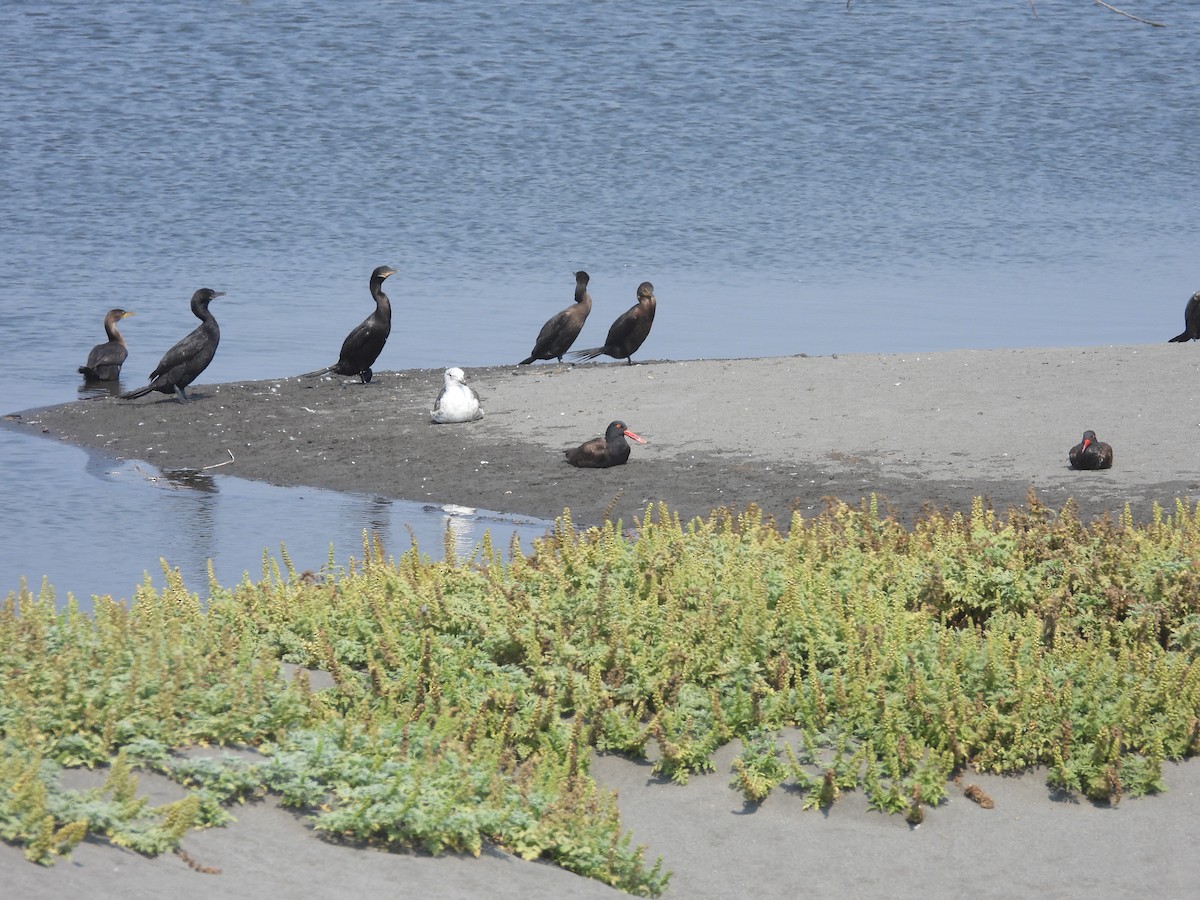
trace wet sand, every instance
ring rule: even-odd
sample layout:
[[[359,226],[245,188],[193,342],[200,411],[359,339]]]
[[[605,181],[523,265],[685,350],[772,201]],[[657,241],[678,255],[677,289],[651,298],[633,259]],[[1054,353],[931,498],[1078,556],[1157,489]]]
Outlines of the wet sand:
[[[497,367],[469,370],[469,379],[483,397],[485,418],[465,425],[431,425],[428,411],[441,384],[441,371],[382,372],[367,386],[348,378],[287,379],[194,386],[190,405],[159,394],[133,401],[83,401],[23,413],[13,422],[117,457],[144,460],[164,469],[201,469],[253,479],[553,518],[569,507],[576,523],[593,524],[609,515],[630,524],[651,503],[664,502],[686,519],[718,507],[757,503],[785,527],[794,511],[815,516],[827,496],[853,503],[874,492],[901,520],[910,521],[926,507],[969,510],[972,497],[983,495],[999,510],[1024,503],[1031,487],[1054,508],[1073,497],[1085,517],[1120,511],[1127,502],[1140,519],[1149,515],[1152,504],[1200,493],[1194,444],[1200,431],[1200,356],[1187,345],[1166,345],[666,362],[572,366]],[[651,443],[635,446],[628,466],[580,471],[566,464],[561,450],[598,435],[618,417]],[[1089,427],[1115,448],[1115,468],[1104,472],[1075,472],[1067,466],[1067,451]]]
[[[24,412],[7,424],[167,469],[197,469],[233,460],[212,473],[553,518],[569,506],[577,523],[601,522],[607,512],[629,524],[650,502],[663,501],[685,517],[755,502],[786,525],[793,511],[814,516],[828,496],[854,503],[874,491],[905,522],[927,506],[964,511],[981,494],[998,509],[1023,504],[1030,487],[1055,508],[1073,496],[1085,516],[1119,513],[1127,502],[1140,519],[1150,515],[1152,504],[1200,494],[1194,443],[1200,426],[1200,354],[1188,345],[1148,346],[658,363],[475,369],[467,374],[484,398],[486,418],[468,425],[430,425],[427,413],[441,381],[441,371],[382,372],[367,386],[341,378],[198,385],[188,406],[157,394],[131,403],[108,399]],[[861,796],[847,795],[827,814],[801,811],[801,800],[784,789],[751,808],[728,786],[731,745],[717,753],[716,771],[681,787],[652,778],[647,765],[607,756],[593,760],[593,775],[619,792],[624,826],[674,873],[668,897],[1191,897],[1200,878],[1200,860],[1192,846],[1200,777],[1196,762],[1167,766],[1163,796],[1125,801],[1115,808],[1052,798],[1039,771],[1015,779],[971,775],[997,802],[985,811],[956,792],[919,827],[867,810]],[[150,860],[98,843],[87,843],[52,870],[25,864],[18,850],[0,843],[0,877],[15,897],[235,897],[282,896],[584,898],[617,896],[616,891],[545,865],[486,850],[480,859],[359,851],[319,841],[297,818],[268,801],[235,810],[238,824],[189,836],[183,846],[198,863],[223,872],[203,875],[173,856]],[[561,450],[601,432],[617,417],[652,443],[635,447],[627,467],[578,471],[565,464]],[[1115,467],[1108,472],[1073,472],[1066,453],[1088,427],[1115,447]]]

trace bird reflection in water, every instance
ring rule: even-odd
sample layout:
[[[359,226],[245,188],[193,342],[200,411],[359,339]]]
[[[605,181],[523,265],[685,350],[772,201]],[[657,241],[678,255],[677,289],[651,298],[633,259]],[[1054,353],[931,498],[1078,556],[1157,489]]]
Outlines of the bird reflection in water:
[[[80,399],[93,399],[119,396],[124,390],[122,382],[118,379],[107,381],[84,381],[78,386],[77,391]]]
[[[202,471],[191,469],[160,470],[160,474],[156,475],[150,473],[135,463],[133,467],[139,474],[149,482],[172,488],[182,488],[210,494],[218,493],[218,487],[214,477]]]
[[[454,554],[459,558],[472,556],[479,539],[476,534],[479,524],[476,509],[452,504],[440,506],[443,516],[443,525],[446,536],[446,549],[453,547]]]
[[[391,542],[392,499],[378,494],[367,498],[367,503],[363,517],[366,523],[364,527],[370,536],[371,542],[377,549],[389,546]]]

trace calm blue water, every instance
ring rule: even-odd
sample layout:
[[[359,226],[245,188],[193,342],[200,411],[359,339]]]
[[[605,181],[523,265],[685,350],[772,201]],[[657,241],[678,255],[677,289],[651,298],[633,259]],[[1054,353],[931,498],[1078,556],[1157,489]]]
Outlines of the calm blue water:
[[[1125,8],[1169,26],[1149,29],[1082,0],[994,3],[823,0],[788,4],[684,4],[257,2],[43,3],[10,1],[0,31],[0,188],[6,224],[0,266],[0,394],[5,412],[74,399],[81,364],[111,305],[138,311],[126,324],[130,388],[193,323],[185,304],[197,286],[218,288],[222,344],[205,382],[279,377],[330,363],[344,334],[370,310],[366,278],[375,265],[391,263],[395,331],[376,369],[505,363],[525,356],[543,320],[571,301],[574,269],[588,269],[596,308],[580,346],[597,343],[643,279],[654,281],[660,310],[644,356],[666,358],[1158,342],[1180,331],[1185,299],[1200,286],[1200,143],[1194,135],[1200,115],[1200,5],[1126,0]],[[312,497],[216,478],[216,493],[163,488],[138,476],[96,477],[80,452],[0,432],[0,594],[23,573],[93,590],[129,592],[130,587],[88,587],[115,563],[155,571],[158,557],[202,573],[202,554],[215,555],[221,574],[233,543],[256,559],[284,519],[313,543],[319,565],[333,539],[341,557],[358,551],[357,533],[374,522],[358,500],[330,499],[332,519],[305,514]],[[106,537],[85,541],[68,524],[101,483],[118,491],[121,508]],[[393,521],[416,523],[440,552],[441,516],[393,509]]]

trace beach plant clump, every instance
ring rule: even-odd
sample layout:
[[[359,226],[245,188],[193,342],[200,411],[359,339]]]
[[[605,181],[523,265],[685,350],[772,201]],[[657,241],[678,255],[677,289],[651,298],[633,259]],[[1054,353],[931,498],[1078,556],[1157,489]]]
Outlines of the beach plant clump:
[[[486,537],[472,558],[433,561],[413,548],[394,561],[367,538],[362,560],[301,575],[264,557],[262,579],[224,588],[211,579],[204,603],[173,576],[161,593],[144,584],[128,606],[100,598],[91,616],[23,590],[0,607],[0,837],[23,844],[30,859],[50,861],[91,831],[146,853],[174,847],[189,828],[224,822],[229,804],[270,793],[312,817],[316,829],[349,841],[478,854],[486,841],[527,858],[543,858],[638,895],[661,894],[668,877],[621,829],[615,798],[588,775],[593,751],[652,758],[657,773],[680,782],[711,767],[715,749],[740,740],[730,777],[751,803],[784,784],[808,807],[830,807],[846,791],[862,791],[871,805],[919,821],[963,768],[1009,773],[1044,765],[1053,788],[1104,802],[1161,790],[1161,763],[1200,751],[1200,512],[1181,502],[1142,525],[1129,518],[1081,522],[1071,505],[1051,511],[1031,496],[1028,506],[1000,518],[978,500],[969,515],[930,513],[906,529],[866,501],[857,508],[836,504],[811,521],[795,516],[785,533],[753,509],[683,523],[664,508],[649,508],[630,536],[616,523],[579,532],[566,513],[530,553],[497,551]],[[150,811],[137,794],[134,767],[163,772],[189,789],[184,800]],[[83,793],[59,787],[59,766],[112,766],[105,786]],[[203,743],[255,746],[258,757],[193,759],[177,751]],[[328,673],[334,686],[319,691],[281,674],[281,660]]]

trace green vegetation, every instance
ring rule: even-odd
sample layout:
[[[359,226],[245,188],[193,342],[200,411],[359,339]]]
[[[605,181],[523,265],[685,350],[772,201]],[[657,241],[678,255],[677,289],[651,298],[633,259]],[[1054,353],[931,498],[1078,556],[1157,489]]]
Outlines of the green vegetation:
[[[145,583],[129,606],[98,598],[91,615],[55,607],[53,592],[11,594],[0,610],[0,838],[25,845],[28,858],[48,864],[91,832],[149,854],[176,847],[188,829],[225,822],[229,805],[271,792],[313,817],[315,827],[345,840],[479,854],[485,841],[643,895],[661,894],[668,876],[622,833],[614,797],[588,776],[591,750],[654,757],[656,770],[678,782],[709,768],[715,748],[740,738],[732,780],[752,803],[786,782],[807,807],[829,807],[847,790],[862,791],[872,805],[919,821],[961,767],[1008,773],[1045,764],[1053,787],[1103,801],[1161,790],[1160,764],[1200,750],[1200,512],[1182,504],[1148,522],[1080,522],[1070,505],[1056,513],[1034,499],[1002,521],[977,500],[970,516],[930,514],[907,530],[873,508],[836,506],[810,522],[794,517],[785,536],[753,510],[682,524],[664,509],[649,510],[632,540],[616,524],[578,534],[566,514],[528,556],[514,546],[507,561],[486,539],[472,559],[434,562],[412,549],[393,562],[368,540],[361,561],[302,575],[265,557],[262,578],[225,589],[212,580],[204,602],[172,575],[161,594]],[[188,788],[185,799],[151,811],[138,793],[135,768],[164,772]],[[102,788],[70,792],[59,785],[60,766],[111,766]],[[175,750],[210,743],[253,746],[262,756],[188,760]],[[314,692],[307,678],[285,679],[280,661],[326,671],[335,687]]]

